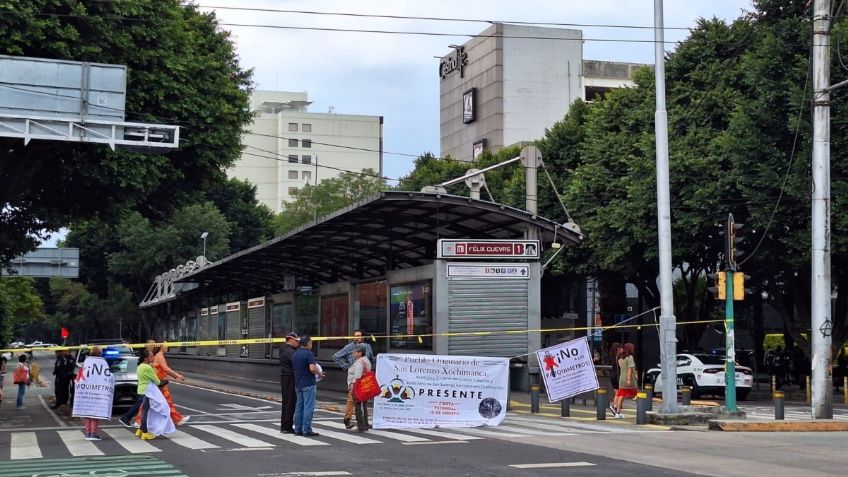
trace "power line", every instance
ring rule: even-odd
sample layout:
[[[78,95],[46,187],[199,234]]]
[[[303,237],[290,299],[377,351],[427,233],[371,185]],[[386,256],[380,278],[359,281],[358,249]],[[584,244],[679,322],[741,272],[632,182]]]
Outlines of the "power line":
[[[320,167],[343,172],[348,172],[362,176],[376,178],[388,181],[397,182],[401,180],[376,174],[370,174],[359,171],[350,170],[321,164],[316,161],[316,163],[304,164],[302,165],[307,165],[311,167]],[[248,152],[244,152],[241,154],[245,155],[288,163],[287,158],[278,157],[276,152],[271,151],[251,146],[246,147],[265,153],[272,155],[262,155]]]

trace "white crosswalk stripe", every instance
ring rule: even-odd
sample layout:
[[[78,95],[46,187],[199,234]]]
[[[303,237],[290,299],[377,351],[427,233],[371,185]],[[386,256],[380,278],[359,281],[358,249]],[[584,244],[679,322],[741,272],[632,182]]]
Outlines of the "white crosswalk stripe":
[[[72,456],[101,456],[105,454],[97,448],[94,442],[85,440],[85,435],[78,430],[67,430],[63,431],[56,431]]]
[[[81,429],[70,429],[0,433],[0,460],[7,457],[12,460],[34,459],[63,457],[115,455],[115,442],[128,454],[152,453],[167,450],[175,445],[194,450],[229,448],[270,448],[282,445],[311,446],[382,444],[397,442],[409,444],[425,444],[477,440],[489,438],[506,439],[517,439],[540,435],[567,436],[583,433],[614,432],[619,433],[636,431],[570,421],[560,421],[510,415],[502,425],[497,427],[432,429],[372,429],[365,433],[346,430],[343,424],[334,419],[313,421],[317,437],[307,437],[283,434],[272,424],[240,422],[212,424],[189,424],[172,434],[149,441],[142,441],[129,430],[117,427],[108,427],[101,429],[103,441],[86,441]],[[7,447],[11,450],[6,455],[3,447]]]

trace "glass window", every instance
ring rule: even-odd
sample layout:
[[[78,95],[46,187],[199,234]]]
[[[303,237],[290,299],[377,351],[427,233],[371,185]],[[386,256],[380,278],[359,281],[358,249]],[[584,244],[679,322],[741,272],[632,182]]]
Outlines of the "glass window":
[[[298,171],[294,170],[290,170],[289,172],[288,170],[288,178],[291,179],[298,179]]]
[[[303,155],[302,158],[302,163],[305,164],[311,164],[312,162],[312,160],[311,155]]]
[[[230,338],[226,336],[227,320],[227,315],[225,309],[226,307],[222,305],[219,308],[220,311],[218,315],[218,339],[222,340]],[[226,346],[218,346],[217,351],[217,356],[226,356]]]
[[[308,123],[304,123],[302,126],[302,131],[305,132],[312,132],[312,125]]]
[[[320,332],[321,336],[347,336],[349,331],[348,294],[343,295],[325,296],[321,298],[320,317]],[[315,344],[319,345],[316,354],[319,358],[330,359],[334,353],[346,344],[346,340],[336,340],[324,341]]]
[[[377,281],[379,282],[364,283],[357,285],[357,295],[359,324],[353,327],[362,329],[366,335],[385,336],[387,333],[387,312],[386,308],[387,304],[387,281]],[[375,353],[387,351],[387,341],[384,339],[379,339],[370,343]]]
[[[311,171],[302,171],[302,179],[307,181],[311,180]]]
[[[291,155],[288,155],[288,162],[291,163],[298,163],[298,156],[295,154]]]
[[[298,140],[296,139],[289,139],[288,142],[288,146],[291,147],[297,147],[298,145]]]
[[[303,149],[304,148],[311,148],[312,141],[310,140],[312,139],[304,139],[301,141]]]
[[[298,123],[288,123],[288,131],[293,132],[297,132],[298,130]]]
[[[289,187],[288,190],[288,195],[290,196],[294,196],[297,194],[298,190],[298,188],[296,187]]]
[[[292,303],[272,304],[271,313],[271,338],[283,338],[288,332],[292,331]],[[273,343],[271,355],[275,359],[279,358],[279,353],[281,346],[285,343]]]
[[[425,282],[391,286],[390,316],[391,330],[390,348],[394,349],[409,350],[433,350],[433,336],[419,336],[423,335],[431,335],[433,331],[433,319],[431,311],[431,282]]]
[[[295,318],[294,331],[300,335],[317,336],[318,330],[318,298],[316,294],[298,294],[295,299]]]

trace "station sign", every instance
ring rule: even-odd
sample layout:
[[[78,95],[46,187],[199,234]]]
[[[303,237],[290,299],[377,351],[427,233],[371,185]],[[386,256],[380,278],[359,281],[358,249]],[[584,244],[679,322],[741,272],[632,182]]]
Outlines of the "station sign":
[[[458,264],[452,263],[447,264],[447,278],[477,278],[500,279],[529,279],[529,265],[523,264],[470,264],[462,263]]]
[[[539,240],[465,240],[439,239],[438,244],[438,258],[461,258],[474,259],[481,258],[522,259],[539,259]]]

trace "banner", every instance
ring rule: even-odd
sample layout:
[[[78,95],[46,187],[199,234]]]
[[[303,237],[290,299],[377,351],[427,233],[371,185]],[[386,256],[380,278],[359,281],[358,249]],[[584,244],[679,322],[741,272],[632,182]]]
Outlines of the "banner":
[[[114,379],[111,373],[109,365],[103,357],[87,356],[74,381],[75,390],[72,413],[73,417],[85,417],[111,420],[113,402],[114,386]]]
[[[502,422],[506,414],[509,379],[509,358],[402,354],[379,354],[377,358],[377,378],[382,392],[374,399],[373,428],[378,429],[497,426]]]
[[[549,401],[553,403],[580,393],[597,389],[599,385],[591,351],[586,338],[584,337],[547,348],[541,349],[536,352],[537,358],[540,365]]]

